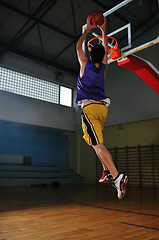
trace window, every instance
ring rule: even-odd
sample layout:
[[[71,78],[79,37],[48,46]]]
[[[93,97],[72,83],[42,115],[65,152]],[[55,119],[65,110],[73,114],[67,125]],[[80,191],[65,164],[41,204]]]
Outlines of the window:
[[[60,86],[60,104],[63,105],[71,107],[72,105],[72,89],[66,87]]]
[[[0,90],[1,90],[33,98],[49,102],[58,104],[59,103],[66,106],[72,107],[72,89],[66,88],[54,83],[50,82],[34,77],[21,73],[8,69],[1,67],[0,68]]]

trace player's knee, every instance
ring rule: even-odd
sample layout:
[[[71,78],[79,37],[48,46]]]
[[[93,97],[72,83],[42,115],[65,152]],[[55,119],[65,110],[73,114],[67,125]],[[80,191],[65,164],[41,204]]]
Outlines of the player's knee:
[[[104,144],[102,143],[94,145],[91,146],[93,147],[95,151],[101,152],[104,146]]]

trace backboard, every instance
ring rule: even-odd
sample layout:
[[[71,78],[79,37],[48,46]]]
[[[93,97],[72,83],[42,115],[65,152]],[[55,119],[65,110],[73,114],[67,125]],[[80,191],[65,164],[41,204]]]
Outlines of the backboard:
[[[117,59],[111,59],[108,55],[108,63],[111,63],[118,60],[123,59],[123,58],[149,47],[158,43],[159,43],[159,35],[156,35],[155,38],[153,38],[154,36],[149,35],[147,38],[148,41],[144,42],[145,41],[136,42],[136,44],[134,40],[132,44],[132,27],[130,22],[119,27],[113,31],[109,33],[107,33],[107,36],[111,36],[117,39],[119,48],[120,48],[121,52],[121,57]],[[125,0],[106,12],[102,14],[105,16],[103,17],[106,17],[122,8],[133,1],[134,0]],[[86,38],[86,42],[91,38],[96,37],[101,35],[101,31],[97,28],[93,28],[87,36]],[[86,46],[86,44],[84,41],[83,45],[83,49],[85,53],[85,54],[89,56],[89,52]],[[83,33],[86,27],[86,24],[82,26],[82,31]],[[98,41],[102,41],[102,39],[98,39],[94,41],[94,44],[98,42]],[[139,10],[137,5],[137,10],[144,11],[144,7],[143,9],[141,5],[141,7]],[[108,45],[110,44],[108,40]]]

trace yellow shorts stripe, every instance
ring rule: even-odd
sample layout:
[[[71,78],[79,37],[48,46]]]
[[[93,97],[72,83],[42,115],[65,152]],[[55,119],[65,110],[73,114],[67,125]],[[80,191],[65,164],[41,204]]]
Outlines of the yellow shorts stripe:
[[[104,105],[100,104],[96,104],[92,103],[82,108],[82,116],[81,114],[82,121],[82,125],[83,133],[84,133],[83,137],[88,144],[91,145],[96,145],[103,142],[103,134],[102,132],[104,128],[104,124],[106,120],[108,110]]]
[[[89,118],[85,112],[85,111],[82,110],[82,126],[84,135],[83,137],[89,145],[97,145],[99,142],[98,138],[94,129],[93,125],[89,119]]]

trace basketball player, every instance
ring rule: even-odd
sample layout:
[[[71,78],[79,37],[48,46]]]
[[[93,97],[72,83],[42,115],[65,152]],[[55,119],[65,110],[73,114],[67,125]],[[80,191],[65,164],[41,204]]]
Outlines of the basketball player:
[[[103,182],[108,181],[113,178],[114,185],[117,190],[118,200],[122,199],[126,192],[125,186],[128,180],[126,175],[119,173],[114,164],[111,155],[103,143],[103,136],[102,132],[104,128],[104,124],[107,117],[108,107],[110,104],[110,98],[104,94],[104,81],[106,76],[107,64],[107,54],[108,50],[106,32],[106,20],[104,17],[104,22],[102,26],[98,26],[102,32],[103,41],[103,45],[96,45],[92,48],[90,60],[86,57],[84,53],[82,48],[82,44],[88,33],[94,26],[90,22],[90,15],[87,19],[87,26],[84,32],[79,39],[76,47],[78,58],[80,65],[80,72],[78,78],[77,84],[78,90],[76,98],[76,103],[81,106],[82,117],[82,126],[84,135],[83,137],[87,143],[93,147],[96,153],[102,164],[103,168],[103,174],[99,182]]]

